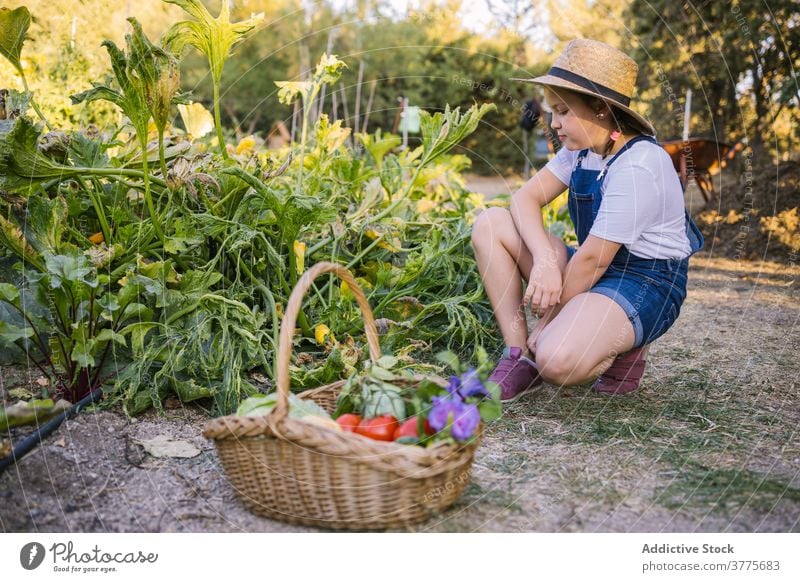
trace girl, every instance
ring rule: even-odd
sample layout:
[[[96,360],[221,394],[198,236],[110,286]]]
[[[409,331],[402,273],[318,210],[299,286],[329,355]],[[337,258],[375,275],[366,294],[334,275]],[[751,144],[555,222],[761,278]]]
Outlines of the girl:
[[[558,385],[578,385],[594,380],[593,390],[614,395],[637,389],[644,371],[647,346],[673,326],[686,295],[688,257],[703,247],[702,236],[684,208],[682,187],[667,153],[655,142],[653,125],[629,107],[639,66],[630,57],[606,44],[581,38],[570,42],[546,75],[532,79],[513,79],[544,85],[545,100],[552,113],[552,127],[564,146],[548,164],[513,195],[510,210],[493,207],[480,215],[473,228],[472,242],[482,278],[507,347],[490,379],[500,384],[503,401],[513,401],[545,381]],[[544,229],[540,210],[568,187],[568,211],[575,226],[579,247],[572,248]],[[541,318],[528,337],[525,306]],[[521,277],[528,281],[524,296]]]

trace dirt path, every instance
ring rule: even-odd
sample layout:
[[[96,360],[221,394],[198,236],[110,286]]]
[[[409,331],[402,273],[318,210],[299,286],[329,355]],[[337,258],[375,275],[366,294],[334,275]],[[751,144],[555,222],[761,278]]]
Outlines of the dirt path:
[[[551,385],[507,408],[502,419],[490,426],[476,459],[472,481],[462,499],[447,513],[417,528],[421,531],[800,531],[800,409],[796,383],[800,375],[800,284],[800,267],[700,257],[692,259],[689,295],[676,326],[653,345],[642,390],[631,396],[611,398],[591,394],[584,386],[559,390]],[[196,409],[177,407],[161,418],[151,412],[131,422],[116,412],[85,413],[61,427],[44,445],[0,477],[0,531],[142,532],[171,531],[308,531],[253,516],[236,500],[223,475],[212,446],[199,435],[204,418]],[[202,451],[194,458],[153,458],[135,442],[161,434],[190,441]],[[2,392],[35,380],[7,368],[0,377]]]

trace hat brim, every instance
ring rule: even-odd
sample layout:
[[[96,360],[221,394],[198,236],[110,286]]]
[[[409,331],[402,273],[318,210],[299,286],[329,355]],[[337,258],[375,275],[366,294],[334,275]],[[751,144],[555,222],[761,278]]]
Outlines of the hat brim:
[[[648,129],[650,135],[655,136],[656,132],[654,127],[649,120],[629,107],[611,98],[599,94],[567,80],[551,75],[545,75],[534,78],[527,79],[519,78],[512,78],[509,80],[523,82],[566,89],[587,95],[597,97],[619,109],[625,112],[642,124],[644,128]]]

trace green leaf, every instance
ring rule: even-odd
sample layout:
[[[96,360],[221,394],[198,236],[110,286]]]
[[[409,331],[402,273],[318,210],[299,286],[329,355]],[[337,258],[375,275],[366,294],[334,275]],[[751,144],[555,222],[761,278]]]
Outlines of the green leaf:
[[[484,385],[488,391],[492,399],[499,402],[501,390],[499,385],[497,383],[490,381],[485,381]]]
[[[12,344],[21,339],[26,339],[32,337],[34,334],[34,330],[30,327],[21,328],[8,323],[6,321],[0,320],[0,343]]]
[[[278,88],[278,92],[277,96],[280,103],[285,104],[292,104],[297,96],[302,96],[308,93],[312,86],[312,82],[300,82],[280,81],[275,83]]]
[[[11,120],[0,120],[0,188],[26,193],[35,185],[44,181],[56,179],[64,180],[76,175],[80,174],[81,170],[71,167],[60,165],[42,153],[38,148],[38,143],[41,133],[27,117],[21,116]]]
[[[379,358],[376,365],[386,370],[389,370],[397,365],[399,361],[395,356],[385,355]]]
[[[6,283],[0,283],[0,299],[4,300],[14,305],[18,305],[17,300],[19,297],[19,291],[17,287],[13,285]]]
[[[405,403],[400,394],[390,391],[376,390],[370,394],[365,403],[363,413],[364,418],[373,418],[380,415],[389,414],[399,419],[406,418],[406,410]]]
[[[369,371],[369,375],[380,380],[391,381],[396,379],[395,375],[389,371],[377,365],[373,365]]]
[[[26,238],[32,247],[38,252],[45,255],[55,255],[59,253],[62,245],[63,234],[66,228],[68,210],[66,201],[63,197],[59,196],[51,200],[44,196],[30,196],[27,201],[26,214],[23,224]]]
[[[101,343],[106,343],[109,341],[113,341],[119,344],[124,347],[127,345],[125,337],[120,333],[118,333],[108,328],[105,328],[98,333],[94,341],[99,345]]]
[[[97,280],[87,280],[86,277],[93,272],[93,268],[84,255],[47,255],[46,260],[47,271],[51,274],[50,284],[53,289],[60,288],[65,281],[75,283],[83,283],[91,287],[97,287]]]
[[[421,111],[420,119],[422,139],[424,151],[423,166],[449,151],[468,135],[475,131],[480,121],[488,112],[496,110],[496,105],[484,103],[479,107],[473,106],[462,115],[459,107],[451,111],[447,104],[444,112],[438,112],[433,115],[425,111]]]
[[[23,72],[21,62],[21,50],[29,27],[31,23],[31,15],[27,7],[22,6],[13,10],[4,7],[0,9],[0,54],[7,58],[15,68],[21,75]]]
[[[203,385],[198,384],[195,380],[191,378],[185,379],[171,378],[170,383],[172,388],[178,396],[181,402],[185,403],[204,398],[209,398],[213,396],[216,391],[212,389],[209,384]]]
[[[144,340],[149,331],[159,326],[159,322],[137,322],[128,325],[118,332],[123,336],[130,334],[131,338],[131,345],[134,355],[141,355],[144,350]]]
[[[200,0],[164,0],[165,2],[178,5],[193,17],[196,21],[181,21],[172,26],[164,36],[164,44],[179,55],[185,46],[192,45],[207,57],[214,81],[219,84],[225,62],[237,44],[264,19],[264,13],[259,13],[244,21],[230,23],[230,0],[223,0],[218,18],[213,18]]]
[[[377,167],[381,169],[384,156],[402,143],[401,136],[390,134],[382,135],[381,131],[379,128],[374,135],[359,133],[355,136],[361,141],[365,148],[372,156],[375,160]]]
[[[453,370],[456,374],[460,374],[462,371],[462,367],[459,359],[457,355],[453,351],[447,350],[436,354],[436,360],[442,362]]]
[[[24,116],[31,105],[32,98],[32,94],[26,91],[19,91],[11,89],[8,92],[5,97],[6,119],[11,119],[14,117]]]
[[[490,422],[499,418],[502,414],[502,406],[499,400],[493,400],[485,399],[478,404],[478,408],[481,418],[485,422]]]
[[[107,167],[108,163],[108,157],[105,153],[105,144],[99,139],[92,139],[79,132],[75,132],[71,136],[69,144],[69,156],[77,166],[89,168],[102,167]]]
[[[74,343],[72,351],[70,355],[71,360],[77,363],[78,367],[85,368],[92,367],[96,364],[95,359],[92,353],[94,347],[93,342],[87,340],[81,335],[73,334],[73,338],[77,340]]]

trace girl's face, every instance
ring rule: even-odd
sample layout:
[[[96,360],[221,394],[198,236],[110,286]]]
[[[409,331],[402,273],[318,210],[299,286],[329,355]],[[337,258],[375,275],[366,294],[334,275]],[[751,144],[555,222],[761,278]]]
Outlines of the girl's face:
[[[545,91],[545,102],[552,112],[551,126],[564,146],[571,151],[589,148],[597,152],[602,151],[607,142],[609,129],[597,115],[598,113],[589,106],[575,93],[567,90],[555,91],[546,86]]]

